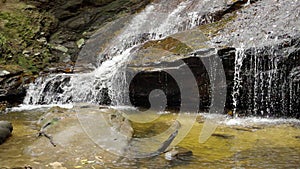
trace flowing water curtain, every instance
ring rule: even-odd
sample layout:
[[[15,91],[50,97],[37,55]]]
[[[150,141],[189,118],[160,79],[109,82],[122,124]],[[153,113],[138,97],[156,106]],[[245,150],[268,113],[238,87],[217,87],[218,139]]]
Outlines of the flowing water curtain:
[[[300,93],[300,67],[297,67],[293,69],[290,74],[290,91],[293,91],[290,94],[290,96],[291,104],[289,108],[290,108],[291,113],[295,113],[300,111],[300,97],[299,99]],[[298,115],[297,117],[298,119],[300,115]]]
[[[55,79],[52,75],[36,81],[27,92],[24,104],[46,104],[55,103],[82,102],[101,103],[102,99],[96,98],[108,95],[111,99],[113,105],[123,104],[126,102],[122,95],[126,94],[123,89],[126,88],[124,81],[126,76],[122,70],[126,64],[130,59],[131,48],[137,47],[142,43],[149,40],[160,39],[172,34],[189,29],[204,23],[211,22],[212,18],[208,14],[212,9],[221,7],[223,0],[214,0],[214,2],[189,0],[183,1],[174,1],[162,0],[159,2],[150,4],[141,12],[135,16],[131,16],[117,20],[115,23],[121,22],[125,26],[117,32],[116,37],[112,38],[108,37],[112,41],[101,44],[95,48],[107,46],[101,53],[99,59],[100,65],[89,73],[79,73],[72,75],[59,74]],[[62,90],[47,90],[45,86],[57,85],[61,81],[70,81],[59,85]],[[80,67],[80,61],[74,67]],[[113,29],[110,27],[105,27],[106,30]],[[80,55],[78,60],[84,60]],[[64,77],[70,80],[63,80]],[[44,92],[46,94],[39,94]],[[89,42],[85,45],[88,46]],[[46,99],[45,97],[51,97]]]
[[[232,93],[233,111],[233,115],[235,116],[239,115],[237,113],[238,104],[239,100],[240,95],[239,97],[240,91],[242,78],[241,75],[242,67],[245,56],[244,50],[246,50],[242,47],[236,49],[235,57],[234,78],[233,80],[234,84]]]

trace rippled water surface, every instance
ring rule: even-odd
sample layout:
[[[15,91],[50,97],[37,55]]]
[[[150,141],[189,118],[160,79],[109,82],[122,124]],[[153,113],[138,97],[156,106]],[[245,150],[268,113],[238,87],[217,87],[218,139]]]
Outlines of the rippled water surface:
[[[30,166],[37,168],[52,168],[56,162],[67,168],[298,168],[300,163],[300,122],[296,120],[248,118],[231,119],[224,116],[214,134],[203,144],[198,143],[199,134],[203,126],[203,121],[211,116],[205,114],[201,114],[186,137],[175,147],[193,151],[193,156],[186,156],[170,161],[165,160],[164,154],[152,158],[133,160],[123,159],[104,151],[92,142],[84,132],[78,132],[79,127],[73,130],[68,130],[76,125],[64,129],[69,132],[77,132],[80,139],[76,139],[71,142],[66,142],[65,146],[52,147],[45,138],[37,138],[38,129],[36,122],[46,109],[19,112],[12,112],[0,115],[0,120],[8,120],[12,122],[14,127],[13,135],[2,145],[0,145],[0,163],[1,167],[8,168]],[[149,137],[160,133],[168,128],[177,115],[172,113],[161,114],[158,119],[150,123],[132,123],[134,130],[134,137]],[[29,149],[34,144],[41,146],[38,150],[41,154],[28,153]],[[75,123],[71,120],[62,126]],[[66,133],[63,137],[69,137]],[[56,129],[60,130],[61,126]]]

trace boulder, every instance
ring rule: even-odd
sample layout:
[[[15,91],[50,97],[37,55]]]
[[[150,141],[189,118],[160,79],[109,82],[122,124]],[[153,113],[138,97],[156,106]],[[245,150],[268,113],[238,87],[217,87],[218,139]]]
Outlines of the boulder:
[[[26,84],[27,84],[33,81],[34,77],[25,73],[23,68],[19,66],[15,65],[1,65],[0,68],[0,104],[1,102],[0,107],[3,107],[0,110],[1,111],[5,110],[3,108],[6,107],[16,106],[18,104],[22,103],[24,96],[25,98],[26,92]]]
[[[165,159],[169,161],[178,160],[191,160],[192,155],[193,157],[193,152],[190,150],[180,147],[176,147],[176,148],[174,147],[173,149],[165,153]]]
[[[13,127],[11,123],[7,121],[0,121],[0,144],[4,143],[5,140],[9,137],[10,137],[13,129]]]

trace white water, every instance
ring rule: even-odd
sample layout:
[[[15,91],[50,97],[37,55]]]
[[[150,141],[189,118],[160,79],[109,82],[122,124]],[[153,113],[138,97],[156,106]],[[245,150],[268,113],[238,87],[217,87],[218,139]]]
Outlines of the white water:
[[[142,12],[133,17],[117,36],[113,38],[107,48],[99,55],[99,59],[104,59],[100,56],[106,56],[107,60],[103,62],[100,66],[90,73],[74,74],[62,74],[50,75],[46,77],[40,77],[29,87],[27,94],[24,100],[24,105],[53,104],[62,104],[78,102],[85,102],[97,104],[102,104],[105,100],[107,93],[112,102],[112,105],[124,105],[126,101],[124,96],[127,94],[126,70],[126,66],[131,59],[131,55],[137,46],[148,40],[155,39],[159,39],[178,32],[192,28],[203,23],[211,22],[213,20],[207,14],[210,10],[218,8],[223,5],[223,0],[208,1],[188,0],[182,2],[178,1],[161,0],[161,2],[148,5]]]
[[[28,111],[33,110],[44,109],[48,109],[56,106],[62,108],[69,109],[73,108],[73,105],[71,104],[56,104],[40,105],[26,105],[22,104],[17,107],[9,108],[8,107],[7,111],[12,112]]]
[[[203,116],[205,120],[208,119],[218,119],[217,123],[220,125],[233,126],[247,126],[266,125],[270,125],[289,124],[300,124],[300,120],[299,119],[289,118],[272,118],[254,117],[239,117],[233,118],[226,116],[228,115],[216,114],[204,113],[200,113],[200,116]]]
[[[242,79],[241,78],[241,70],[243,63],[243,59],[245,58],[244,49],[243,47],[241,48],[236,49],[235,58],[235,63],[234,76],[234,80],[233,78],[234,84],[232,93],[233,107],[233,115],[236,116],[237,116],[237,111],[238,101],[241,85],[241,83],[240,85]]]
[[[213,41],[220,42],[225,45],[233,46],[240,49],[242,43],[246,49],[254,46],[258,47],[265,46],[270,46],[275,44],[281,42],[285,41],[288,36],[292,37],[300,33],[300,0],[264,0],[255,3],[254,5],[250,5],[237,12],[238,19],[231,22],[223,29],[221,35],[214,37]]]
[[[269,118],[250,117],[246,118],[241,118],[227,119],[220,123],[223,124],[224,124],[228,126],[247,126],[264,125],[270,125],[287,124],[300,124],[300,120],[296,119],[285,119],[281,118],[277,119]]]
[[[233,99],[234,115],[238,111],[236,107],[241,107],[240,102],[244,102],[244,107],[253,112],[253,114],[267,116],[276,114],[275,112],[283,114],[295,110],[296,99],[295,95],[299,94],[297,84],[300,84],[289,77],[287,81],[283,70],[287,70],[282,65],[285,61],[284,57],[288,57],[286,53],[280,53],[275,45],[284,42],[288,43],[289,39],[297,36],[300,32],[300,22],[299,17],[300,11],[300,5],[299,0],[280,1],[268,0],[264,0],[244,8],[238,12],[238,19],[229,23],[220,35],[215,37],[213,41],[222,43],[225,47],[227,45],[235,47],[237,49],[235,61],[234,86],[232,95]],[[244,56],[245,50],[251,48],[255,49],[251,52],[252,58],[250,55]],[[263,49],[264,46],[274,46],[270,49]],[[248,65],[243,62],[246,58]],[[247,91],[240,91],[247,88]]]

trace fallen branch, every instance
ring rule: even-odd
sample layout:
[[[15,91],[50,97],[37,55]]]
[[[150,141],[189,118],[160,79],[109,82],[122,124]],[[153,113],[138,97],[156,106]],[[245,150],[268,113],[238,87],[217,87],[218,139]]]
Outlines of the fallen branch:
[[[51,122],[50,122],[46,124],[41,128],[41,130],[39,132],[37,137],[39,137],[43,136],[47,138],[47,140],[48,138],[50,142],[55,148],[56,146],[57,145],[53,142],[53,138],[49,135],[46,133],[45,133],[44,129],[50,125],[51,125]]]

